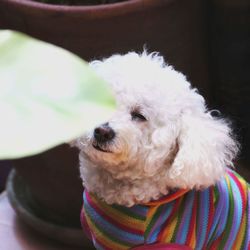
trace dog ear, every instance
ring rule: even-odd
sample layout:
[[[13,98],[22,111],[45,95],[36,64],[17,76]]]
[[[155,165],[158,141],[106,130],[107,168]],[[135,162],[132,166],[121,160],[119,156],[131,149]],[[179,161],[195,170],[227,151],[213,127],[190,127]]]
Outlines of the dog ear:
[[[230,126],[225,120],[212,117],[209,112],[200,114],[193,114],[190,112],[182,115],[181,119],[179,135],[177,139],[179,150],[169,171],[169,175],[173,186],[181,188],[204,188],[214,184],[224,175],[226,166],[232,166],[232,161],[238,152],[238,145],[232,136]]]

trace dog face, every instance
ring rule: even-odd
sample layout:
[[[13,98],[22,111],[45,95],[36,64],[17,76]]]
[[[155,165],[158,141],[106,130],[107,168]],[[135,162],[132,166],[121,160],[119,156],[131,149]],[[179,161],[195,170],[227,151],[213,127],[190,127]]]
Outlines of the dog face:
[[[133,178],[142,178],[146,175],[151,175],[156,172],[158,168],[162,166],[163,161],[167,160],[169,156],[176,146],[176,128],[165,122],[165,118],[161,117],[160,107],[158,109],[145,100],[140,100],[139,103],[137,99],[133,104],[133,102],[121,101],[117,104],[117,111],[111,119],[105,123],[97,127],[86,136],[84,151],[92,161],[116,175],[118,178],[122,178],[125,173],[126,172],[129,177],[128,171],[133,172]],[[150,165],[154,165],[153,169]]]
[[[225,166],[230,164],[237,151],[237,145],[231,135],[231,131],[225,120],[213,118],[206,109],[203,97],[197,93],[196,89],[192,89],[184,76],[165,64],[163,58],[157,54],[145,54],[139,55],[135,53],[129,53],[123,56],[116,55],[102,61],[93,61],[90,66],[103,78],[109,83],[114,92],[117,103],[117,110],[111,119],[100,125],[79,139],[77,144],[85,158],[93,164],[110,172],[114,178],[136,180],[159,175],[163,176],[171,187],[191,188],[211,185],[223,175]]]
[[[183,89],[188,88],[188,84],[180,87],[179,81],[183,82],[185,78],[182,74],[176,72],[169,67],[165,72],[158,64],[162,58],[155,58],[156,61],[152,63],[148,58],[143,59],[136,54],[132,54],[127,57],[116,56],[104,62],[94,62],[90,65],[110,84],[116,98],[117,106],[117,110],[111,119],[105,123],[95,128],[81,139],[83,147],[81,148],[91,161],[113,173],[118,178],[128,177],[135,178],[142,178],[153,175],[165,164],[172,160],[172,155],[176,148],[178,129],[177,123],[181,110],[178,103],[181,99],[177,98],[178,93]],[[172,83],[176,86],[169,88],[169,84],[162,84],[163,79],[173,78]],[[109,69],[114,63],[115,69]],[[122,57],[125,61],[119,62]],[[172,93],[168,98],[167,93]],[[146,71],[151,73],[145,75]],[[128,67],[124,64],[131,65]],[[133,59],[137,59],[135,63]],[[131,62],[125,62],[127,60]]]

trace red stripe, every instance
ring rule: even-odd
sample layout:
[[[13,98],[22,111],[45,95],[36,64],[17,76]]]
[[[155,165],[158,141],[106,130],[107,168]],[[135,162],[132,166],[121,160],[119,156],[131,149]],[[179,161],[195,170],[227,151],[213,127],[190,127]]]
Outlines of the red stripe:
[[[212,227],[214,215],[215,211],[213,202],[214,198],[214,191],[213,193],[214,187],[211,187],[209,190],[209,211],[208,220],[207,231],[205,240],[205,244],[207,243],[209,234],[210,232],[211,227]]]
[[[89,240],[93,240],[92,239],[91,231],[87,222],[84,210],[84,208],[83,208],[80,215],[81,220],[81,224],[84,232],[88,238]]]
[[[130,250],[193,250],[190,247],[183,245],[172,243],[153,243],[155,244],[148,245],[144,245],[133,248]]]
[[[190,221],[190,225],[191,225],[188,231],[187,239],[186,240],[185,244],[189,246],[191,242],[191,240],[193,233],[194,229],[196,222],[195,224],[195,220],[197,217],[197,193],[195,196],[193,209],[192,216]]]
[[[212,250],[218,250],[218,247],[222,239],[223,235],[223,234],[215,241],[214,241],[210,248]]]
[[[143,235],[144,233],[144,231],[142,230],[131,228],[124,225],[120,223],[115,219],[109,216],[91,200],[91,198],[87,192],[86,193],[86,197],[88,202],[95,211],[99,214],[107,221],[112,224],[116,226],[120,229],[125,230],[123,231],[139,235]]]
[[[171,194],[169,194],[165,196],[158,200],[149,202],[144,205],[158,205],[156,206],[170,202],[182,196],[189,191],[191,190],[185,189],[181,189]]]
[[[239,189],[242,200],[242,214],[244,214],[246,208],[247,202],[247,198],[243,188],[242,185],[238,179],[232,172],[228,171],[228,173],[230,176],[234,181],[237,185],[238,189]]]

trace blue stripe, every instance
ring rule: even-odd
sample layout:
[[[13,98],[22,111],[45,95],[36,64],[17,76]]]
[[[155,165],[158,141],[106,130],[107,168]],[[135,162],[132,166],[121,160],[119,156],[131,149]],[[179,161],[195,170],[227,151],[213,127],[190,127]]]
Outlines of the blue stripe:
[[[144,241],[144,237],[142,236],[130,233],[123,230],[118,227],[115,226],[105,220],[102,216],[97,213],[93,207],[88,203],[87,199],[84,199],[84,208],[88,215],[96,226],[102,229],[102,231],[104,231],[106,235],[111,234],[113,238],[114,237],[122,241],[122,242],[126,242],[129,244],[142,244]]]
[[[190,224],[190,222],[192,214],[192,209],[194,204],[195,192],[193,191],[191,192],[190,192],[186,195],[186,199],[183,205],[185,208],[184,213],[183,211],[182,219],[179,226],[175,242],[181,244],[185,244],[187,237]]]
[[[198,206],[198,221],[197,226],[198,224],[197,230],[198,228],[197,236],[196,249],[202,249],[203,246],[205,242],[207,230],[208,221],[209,211],[209,189],[206,189],[206,190],[199,192],[198,199],[199,197]]]
[[[221,184],[219,182],[217,186],[217,187],[219,191],[218,192],[219,197],[216,197],[215,204],[214,203],[215,210],[214,214],[213,221],[208,237],[208,245],[210,242],[211,239],[212,241],[212,237],[215,232],[216,228],[217,228],[219,223],[220,223],[220,219],[222,215],[222,213],[224,214],[225,199],[224,196],[222,198],[220,195],[222,192]]]
[[[174,207],[174,203],[176,202],[170,202],[172,203],[168,203],[160,206],[163,206],[163,210],[161,215],[159,217],[155,224],[156,225],[157,223],[157,226],[154,230],[154,226],[152,227],[153,231],[151,231],[147,239],[146,238],[146,243],[148,244],[155,243],[160,232],[165,223],[172,211]]]
[[[235,240],[240,226],[242,215],[242,205],[243,207],[241,196],[239,189],[237,185],[231,177],[229,176],[231,186],[232,190],[233,200],[234,206],[234,210],[233,219],[230,232],[228,239],[225,245],[225,249],[231,249]]]
[[[218,239],[221,235],[225,229],[226,223],[227,223],[229,208],[229,194],[227,184],[225,179],[222,179],[218,185],[219,191],[220,189],[219,195],[220,195],[219,199],[222,199],[223,203],[224,204],[222,214],[223,212],[223,216],[220,217],[220,218],[216,232],[214,236],[214,241]]]
[[[138,215],[143,216],[146,218],[147,214],[147,213],[149,209],[147,206],[141,205],[137,205],[130,207],[130,211],[131,211]]]

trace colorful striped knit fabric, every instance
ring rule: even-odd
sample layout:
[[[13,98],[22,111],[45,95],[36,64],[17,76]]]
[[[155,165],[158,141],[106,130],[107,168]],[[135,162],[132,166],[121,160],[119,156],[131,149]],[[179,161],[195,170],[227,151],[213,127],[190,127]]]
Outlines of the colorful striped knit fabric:
[[[241,177],[229,169],[226,176],[219,182],[216,185],[202,191],[188,190],[179,190],[168,195],[157,201],[154,201],[147,204],[133,206],[129,208],[116,205],[109,205],[98,199],[93,195],[85,191],[83,196],[84,202],[81,217],[83,226],[89,233],[96,248],[100,250],[117,250],[130,249],[138,245],[151,244],[161,242],[182,244],[190,247],[193,249],[205,249],[246,250],[250,249],[250,195],[249,184]]]

